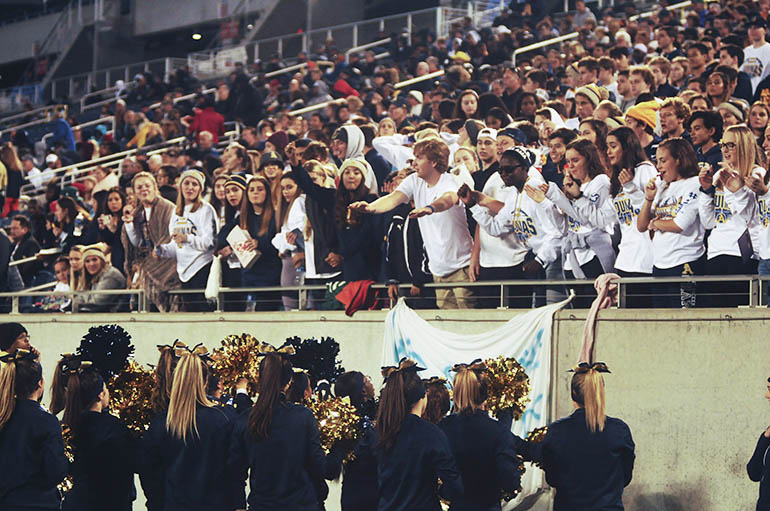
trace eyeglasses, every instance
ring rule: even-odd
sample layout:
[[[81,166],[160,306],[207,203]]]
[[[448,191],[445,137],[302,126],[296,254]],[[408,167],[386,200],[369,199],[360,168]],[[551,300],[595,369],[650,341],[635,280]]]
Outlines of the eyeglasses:
[[[521,165],[515,165],[513,166],[500,166],[498,171],[502,174],[503,173],[513,174],[512,173],[516,172],[517,169],[522,169],[525,167]]]
[[[737,146],[737,144],[733,142],[720,142],[720,145],[722,149],[726,149],[730,151],[735,150]]]

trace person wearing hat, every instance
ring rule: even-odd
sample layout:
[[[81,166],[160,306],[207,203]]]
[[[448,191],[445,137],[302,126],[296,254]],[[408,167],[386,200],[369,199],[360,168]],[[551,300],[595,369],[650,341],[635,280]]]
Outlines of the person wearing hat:
[[[358,126],[350,124],[339,128],[334,132],[332,137],[331,148],[335,163],[340,169],[341,176],[341,165],[348,160],[356,160],[368,167],[368,171],[364,173],[365,181],[365,185],[371,192],[376,193],[378,189],[377,179],[370,165],[366,159],[364,152],[366,147],[366,138],[362,130]]]
[[[490,128],[484,128],[479,131],[477,136],[476,151],[481,162],[481,169],[472,175],[474,182],[474,189],[478,191],[482,191],[488,180],[498,169],[499,165],[498,161],[497,140],[497,131]]]
[[[734,100],[724,102],[718,105],[716,109],[718,113],[722,116],[724,128],[735,125],[744,123],[746,116],[746,108],[740,101],[733,99]]]
[[[522,77],[519,71],[511,65],[510,66],[506,66],[503,75],[503,83],[504,89],[501,98],[506,107],[507,111],[515,117],[518,113],[517,111],[521,95],[524,91],[522,85]]]
[[[413,90],[408,93],[407,99],[410,105],[409,116],[412,117],[422,117],[423,101],[423,93],[418,90]]]
[[[502,182],[509,190],[503,201],[483,193],[459,190],[460,199],[467,206],[483,232],[492,237],[504,239],[509,236],[521,247],[515,258],[510,260],[516,264],[490,278],[498,280],[533,278],[546,278],[545,268],[557,261],[560,251],[560,238],[566,225],[550,201],[538,202],[525,192],[525,184],[535,188],[544,183],[541,175],[533,167],[536,157],[532,150],[522,147],[514,147],[503,152],[500,162],[499,175]],[[509,306],[524,308],[530,308],[532,304],[532,289],[518,287],[510,294],[517,298],[509,300]],[[537,299],[540,305],[544,300],[542,296]]]
[[[199,170],[191,169],[182,173],[179,183],[180,192],[174,213],[171,218],[168,229],[171,234],[171,241],[155,246],[155,257],[164,258],[175,258],[177,271],[183,289],[202,289],[206,287],[214,253],[216,234],[219,228],[217,216],[213,207],[202,198],[205,187],[205,175]],[[200,312],[210,310],[202,294],[185,294],[182,299],[185,311]]]
[[[83,255],[85,271],[85,291],[92,291],[126,289],[126,280],[119,270],[110,264],[106,252],[108,248],[106,244],[99,243],[84,247]],[[83,296],[79,295],[74,298],[73,310],[79,312],[117,312],[125,301],[120,295],[108,294],[99,294],[94,292]]]
[[[565,123],[568,128],[577,130],[581,121],[592,116],[595,109],[601,101],[609,99],[609,92],[603,87],[591,83],[578,88],[575,93],[576,118],[570,119]]]
[[[30,341],[30,337],[27,330],[22,324],[14,322],[0,324],[0,352],[4,352],[12,354],[20,349],[27,350],[33,350]]]
[[[262,155],[260,159],[259,172],[256,174],[263,176],[270,184],[273,206],[276,207],[280,198],[280,179],[284,164],[283,160],[278,152],[270,150],[266,150]]]
[[[654,132],[657,122],[657,112],[659,105],[657,101],[648,101],[633,106],[626,112],[625,119],[626,126],[632,129],[638,137],[646,155],[649,160],[655,163],[657,146],[660,141]]]
[[[270,135],[267,139],[265,146],[265,150],[270,151],[276,152],[282,155],[286,146],[288,145],[289,141],[288,134],[282,130],[278,130]]]
[[[740,70],[747,73],[751,78],[752,90],[756,91],[758,85],[770,72],[770,44],[765,40],[767,29],[766,21],[762,17],[757,14],[749,19],[747,26],[750,45],[744,49],[744,60]]]
[[[397,131],[399,131],[404,128],[412,126],[411,122],[408,119],[408,115],[411,107],[407,99],[403,94],[399,94],[396,99],[391,102],[388,114],[389,117],[395,122]]]
[[[251,176],[235,175],[227,176],[224,186],[225,190],[225,207],[224,222],[217,235],[217,254],[223,258],[222,271],[222,286],[233,288],[241,286],[241,265],[238,259],[227,242],[227,237],[235,226],[239,224],[241,204],[247,188],[248,182]],[[230,311],[242,310],[239,297],[235,294],[224,294],[224,311]]]

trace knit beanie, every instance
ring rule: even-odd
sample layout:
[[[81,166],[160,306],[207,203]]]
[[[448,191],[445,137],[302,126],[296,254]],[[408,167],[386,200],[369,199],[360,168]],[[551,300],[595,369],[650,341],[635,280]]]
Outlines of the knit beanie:
[[[627,118],[630,117],[648,126],[652,129],[655,129],[657,122],[656,117],[656,113],[659,108],[659,105],[657,101],[648,101],[633,106],[629,108],[625,115]]]
[[[609,92],[604,88],[591,83],[582,87],[580,87],[576,90],[575,95],[582,95],[588,99],[593,105],[595,108],[603,100],[609,99]]]
[[[19,323],[11,322],[9,323],[4,323],[0,324],[0,351],[7,351],[14,343],[19,336],[27,332],[26,328]]]

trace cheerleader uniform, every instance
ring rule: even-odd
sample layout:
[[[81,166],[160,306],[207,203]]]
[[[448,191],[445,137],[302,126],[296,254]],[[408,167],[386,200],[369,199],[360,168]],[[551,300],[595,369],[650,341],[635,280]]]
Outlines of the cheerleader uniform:
[[[65,455],[61,427],[56,417],[43,410],[38,402],[27,399],[19,399],[10,418],[0,431],[0,475],[0,508],[4,511],[27,511],[60,510],[59,494],[56,486],[66,478],[69,463]]]
[[[770,438],[765,437],[764,432],[759,438],[753,454],[747,465],[747,470],[750,480],[760,483],[759,498],[756,505],[756,511],[770,511],[770,468],[768,465],[767,452],[770,447]]]
[[[136,496],[133,474],[138,470],[138,445],[131,437],[129,431],[119,420],[108,413],[87,411],[82,414],[77,438],[73,439],[74,456],[75,460],[71,468],[73,479],[73,488],[66,494],[62,511],[100,511],[104,509],[119,511],[131,511],[132,503]]]
[[[439,428],[446,434],[463,481],[464,496],[451,502],[450,511],[500,511],[501,489],[510,492],[518,488],[520,483],[515,438],[508,428],[500,422],[489,417],[486,411],[479,410],[469,414],[453,414],[446,417],[439,423]]]
[[[198,405],[196,415],[198,434],[189,432],[186,444],[166,430],[166,411],[157,415],[152,420],[144,441],[144,470],[142,481],[147,501],[148,511],[231,511],[243,506],[235,505],[242,500],[243,489],[226,470],[226,460],[233,424],[228,415],[220,406],[206,407]]]
[[[441,511],[439,496],[453,502],[463,497],[463,481],[457,468],[447,437],[440,428],[410,413],[406,416],[393,446],[386,452],[377,446],[378,434],[371,435],[365,448],[373,452],[377,460],[379,491],[378,511]],[[442,484],[438,486],[439,477]]]
[[[629,427],[620,419],[607,417],[603,431],[591,433],[587,426],[584,408],[579,408],[570,415],[551,424],[542,444],[542,464],[548,484],[556,489],[553,511],[623,511],[622,491],[631,481],[635,456],[635,448]]]

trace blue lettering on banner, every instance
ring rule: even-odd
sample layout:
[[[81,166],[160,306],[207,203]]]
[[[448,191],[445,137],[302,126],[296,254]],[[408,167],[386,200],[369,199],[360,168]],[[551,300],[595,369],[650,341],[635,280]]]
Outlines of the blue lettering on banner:
[[[542,417],[542,413],[536,410],[542,405],[544,396],[542,393],[534,398],[523,413],[520,421],[523,425],[524,431],[529,431],[537,427],[535,423],[530,426],[531,422],[539,423]]]
[[[535,341],[530,348],[527,348],[522,355],[519,362],[528,374],[530,374],[540,366],[540,362],[537,359],[537,352],[543,346],[542,339],[544,329],[541,328],[537,333]]]

